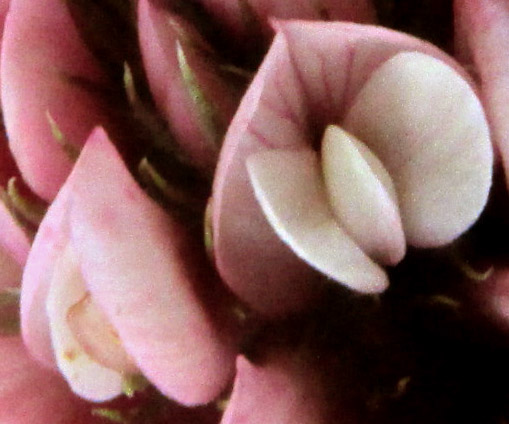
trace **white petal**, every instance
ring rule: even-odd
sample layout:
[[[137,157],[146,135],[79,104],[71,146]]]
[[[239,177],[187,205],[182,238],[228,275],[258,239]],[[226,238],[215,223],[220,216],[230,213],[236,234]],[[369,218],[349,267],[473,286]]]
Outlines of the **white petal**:
[[[478,217],[486,202],[491,182],[493,156],[488,127],[481,104],[467,82],[453,69],[439,60],[421,53],[408,52],[395,55],[376,70],[358,95],[344,122],[344,127],[368,145],[388,170],[395,184],[404,229],[408,243],[420,247],[438,246],[450,242],[468,228]]]
[[[68,324],[68,311],[87,295],[86,288],[79,269],[73,250],[68,246],[63,254],[57,261],[47,301],[47,311],[50,324],[52,341],[58,367],[75,393],[88,400],[95,401],[104,401],[109,400],[122,393],[123,374],[100,365],[87,354],[75,337],[72,330]]]
[[[360,141],[340,128],[332,125],[327,128],[322,141],[322,168],[325,185],[333,212],[342,226],[368,256],[386,265],[396,265],[405,255],[406,243],[395,197],[393,184],[389,175],[377,157]]]
[[[373,262],[338,225],[330,209],[323,184],[320,166],[316,153],[310,150],[290,151],[273,150],[254,154],[248,158],[247,166],[256,197],[272,227],[282,240],[301,258],[331,278],[361,292],[372,293],[384,291],[388,284],[387,277],[383,269]]]

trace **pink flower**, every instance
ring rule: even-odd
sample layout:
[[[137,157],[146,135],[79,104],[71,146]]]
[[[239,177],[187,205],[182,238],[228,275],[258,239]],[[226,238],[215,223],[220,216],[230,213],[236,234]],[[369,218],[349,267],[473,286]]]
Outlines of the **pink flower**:
[[[406,244],[417,247],[436,247],[450,243],[473,224],[485,205],[491,183],[492,151],[487,123],[470,79],[464,70],[448,56],[432,46],[416,39],[384,29],[343,23],[311,23],[295,21],[278,21],[275,40],[238,110],[227,133],[216,176],[212,204],[215,260],[222,277],[237,295],[257,311],[271,315],[280,315],[302,307],[317,290],[312,268],[362,293],[382,292],[389,282],[381,265],[395,265],[404,257]]]
[[[200,257],[184,230],[149,199],[135,183],[103,131],[97,130],[92,134],[70,176],[54,201],[40,227],[25,268],[21,307],[24,338],[32,352],[48,365],[55,361],[75,392],[88,399],[96,401],[108,400],[122,393],[126,376],[141,372],[166,395],[187,404],[207,403],[218,395],[231,377],[234,351],[233,339],[224,325],[218,326],[197,294],[205,281],[201,280]],[[215,303],[215,316],[221,321],[220,304]],[[210,276],[206,282],[210,299],[213,282]]]

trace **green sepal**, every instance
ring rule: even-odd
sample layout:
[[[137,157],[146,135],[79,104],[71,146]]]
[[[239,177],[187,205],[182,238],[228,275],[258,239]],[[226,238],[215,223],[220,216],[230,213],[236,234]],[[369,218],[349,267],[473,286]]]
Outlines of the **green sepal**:
[[[177,40],[177,57],[180,71],[186,88],[196,108],[200,122],[206,138],[211,146],[217,151],[219,150],[223,135],[225,131],[220,121],[218,113],[213,103],[209,101],[198,81],[195,73],[191,67],[181,42]]]
[[[140,96],[137,87],[130,65],[126,62],[124,65],[124,73],[123,78],[125,94],[128,100],[134,119],[148,136],[153,147],[173,156],[177,156],[175,149],[175,142],[167,126],[157,112],[151,102],[144,102]]]
[[[11,204],[14,208],[17,214],[34,226],[38,226],[41,222],[45,215],[48,207],[43,203],[32,198],[30,198],[21,193],[18,186],[18,181],[16,177],[12,177],[8,180],[7,189],[7,194]]]
[[[4,205],[11,216],[14,222],[24,233],[29,240],[33,240],[38,227],[46,212],[47,208],[47,204],[38,199],[33,196],[28,196],[24,194],[19,190],[17,177],[13,177],[8,180],[7,188],[0,186],[0,200]]]
[[[223,413],[225,412],[228,406],[230,399],[229,397],[224,397],[226,398],[222,398],[218,399],[215,403],[215,407],[217,408],[217,410]]]
[[[138,392],[145,390],[149,386],[149,382],[143,375],[139,374],[130,374],[125,376],[122,382],[122,391],[127,397],[131,398]]]
[[[135,85],[133,75],[129,65],[126,61],[124,64],[124,72],[123,77],[124,87],[129,103],[133,105],[137,104],[139,100]]]
[[[176,186],[169,183],[156,169],[145,156],[139,163],[138,172],[144,183],[154,188],[167,200],[172,204],[181,205],[189,205],[191,199],[189,197],[188,193]]]
[[[448,296],[440,294],[435,294],[437,295],[430,296],[429,298],[425,298],[430,305],[443,306],[452,310],[456,311],[460,308],[461,304],[460,301]]]
[[[0,201],[2,202],[12,218],[14,222],[23,232],[29,240],[33,240],[35,234],[35,230],[32,225],[27,222],[17,213],[15,208],[10,199],[6,189],[0,186]]]
[[[49,111],[46,111],[46,116],[54,139],[61,147],[64,152],[71,161],[75,162],[80,154],[80,150],[69,141],[60,128],[52,116]]]
[[[204,244],[206,251],[207,255],[212,263],[214,263],[214,249],[213,236],[212,213],[212,204],[213,200],[211,196],[207,203],[204,216]]]
[[[114,409],[110,408],[93,408],[90,413],[94,416],[104,418],[112,422],[116,423],[127,424],[128,421],[119,410]]]

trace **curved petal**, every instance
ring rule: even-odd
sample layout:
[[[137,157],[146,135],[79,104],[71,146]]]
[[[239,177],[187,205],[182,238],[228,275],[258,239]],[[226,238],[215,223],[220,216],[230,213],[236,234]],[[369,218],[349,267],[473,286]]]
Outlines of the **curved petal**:
[[[509,4],[503,0],[454,0],[455,24],[455,43],[456,53],[472,70],[474,74],[479,80],[479,84],[482,88],[481,95],[490,124],[493,139],[496,146],[500,151],[507,176],[507,170],[509,166],[509,123],[507,119],[507,100],[509,96],[509,54],[506,41],[509,36]]]
[[[90,424],[103,422],[102,420],[91,415],[90,406],[73,396],[64,381],[56,374],[50,371],[42,369],[27,353],[20,337],[2,337],[0,341],[0,356],[2,360],[0,367],[0,421],[4,424],[65,424],[69,423],[78,424]]]
[[[485,205],[491,184],[493,155],[488,127],[481,104],[467,82],[453,69],[439,60],[421,53],[409,52],[396,55],[376,70],[359,93],[345,119],[344,126],[368,145],[380,159],[388,170],[396,186],[403,224],[408,243],[418,247],[433,247],[448,243],[465,231],[478,217]]]
[[[10,145],[24,179],[36,193],[48,201],[54,197],[70,171],[72,163],[53,137],[47,116],[49,112],[69,141],[76,145],[82,145],[92,126],[104,121],[104,110],[97,97],[73,80],[80,79],[90,84],[104,84],[104,79],[95,62],[81,41],[64,3],[60,0],[45,0],[34,2],[30,0],[12,0],[6,21],[2,49],[1,77],[2,107]]]
[[[377,157],[360,141],[337,126],[330,126],[326,129],[321,148],[321,163],[325,186],[328,196],[329,203],[339,223],[369,257],[385,265],[395,265],[403,258],[406,250],[406,243],[397,204],[397,199],[391,178]]]
[[[195,40],[197,44],[205,44],[196,31],[182,20],[163,9],[154,5],[150,0],[141,0],[138,5],[139,38],[147,75],[156,104],[165,116],[176,141],[190,157],[193,162],[209,172],[213,171],[217,160],[220,142],[237,106],[239,96],[233,86],[220,78],[213,61],[206,58],[205,52],[184,37]]]
[[[299,151],[272,151],[259,153],[249,157],[247,165],[256,196],[268,220],[278,235],[300,257],[331,278],[361,292],[376,293],[383,291],[388,285],[388,280],[384,271],[369,258],[340,226],[333,215],[327,197],[321,174],[320,164],[316,153],[310,150]]]
[[[105,314],[117,332],[126,350],[146,377],[164,394],[185,404],[207,403],[219,394],[231,377],[235,347],[230,333],[215,321],[220,313],[219,304],[213,316],[200,296],[203,281],[199,279],[200,260],[205,260],[196,250],[182,226],[164,213],[136,184],[103,130],[97,128],[90,137],[71,176],[73,193],[70,220],[72,243],[77,252],[84,278],[91,296]],[[207,293],[209,297],[214,283],[209,272]]]
[[[308,364],[287,352],[280,352],[273,354],[260,366],[254,365],[241,355],[237,360],[237,373],[232,394],[222,420],[220,424],[278,424],[282,423],[305,424],[318,424],[331,422],[331,412],[317,376]]]

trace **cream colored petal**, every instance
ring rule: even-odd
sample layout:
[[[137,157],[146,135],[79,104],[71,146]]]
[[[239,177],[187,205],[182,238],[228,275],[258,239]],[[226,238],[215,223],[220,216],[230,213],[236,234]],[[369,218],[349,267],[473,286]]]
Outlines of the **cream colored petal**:
[[[84,398],[93,401],[104,401],[112,399],[122,393],[122,387],[123,375],[115,370],[105,367],[97,362],[87,354],[75,336],[68,322],[68,316],[69,310],[86,296],[86,288],[73,250],[69,245],[61,257],[57,260],[47,301],[47,311],[50,323],[51,337],[58,367],[75,393]]]
[[[247,163],[249,173],[256,197],[262,208],[268,221],[282,240],[302,259],[331,278],[361,292],[374,293],[383,291],[388,285],[387,277],[383,269],[374,263],[355,243],[338,224],[329,206],[322,180],[320,165],[316,153],[310,150],[288,151],[273,150],[255,154],[249,157]]]
[[[392,180],[380,161],[362,142],[337,126],[328,126],[322,141],[322,170],[326,189],[331,207],[339,222],[367,255],[385,265],[396,265],[405,255],[406,244]]]

